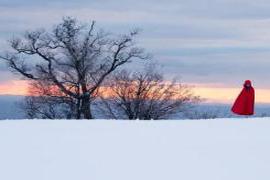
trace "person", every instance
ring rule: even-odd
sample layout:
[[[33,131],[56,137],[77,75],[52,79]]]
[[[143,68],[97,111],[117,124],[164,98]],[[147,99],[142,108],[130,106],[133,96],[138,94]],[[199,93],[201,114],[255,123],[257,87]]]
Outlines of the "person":
[[[244,86],[241,92],[238,96],[233,105],[231,109],[232,112],[238,115],[253,115],[254,113],[254,108],[255,92],[254,88],[253,88],[250,80],[246,80],[243,86]]]

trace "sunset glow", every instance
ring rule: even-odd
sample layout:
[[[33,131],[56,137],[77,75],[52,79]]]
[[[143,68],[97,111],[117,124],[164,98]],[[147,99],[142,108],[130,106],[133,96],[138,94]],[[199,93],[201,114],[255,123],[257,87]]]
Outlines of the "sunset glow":
[[[205,101],[205,102],[210,103],[224,103],[229,104],[233,102],[240,92],[242,88],[242,87],[237,88],[219,87],[217,84],[216,88],[214,85],[209,86],[201,84],[199,86],[198,84],[194,85],[191,84],[193,92],[197,95],[206,100]],[[26,81],[22,81],[16,80],[18,81],[13,81],[6,83],[0,84],[0,95],[27,95],[28,90],[27,89],[27,83]],[[270,103],[270,89],[255,89],[256,91],[256,95],[255,99],[257,103]]]
[[[27,83],[26,81],[12,80],[14,81],[5,82],[7,83],[0,84],[0,95],[26,95],[27,93]]]
[[[242,89],[243,88],[225,88],[207,87],[197,87],[199,88],[194,88],[194,93],[206,99],[206,102],[213,103],[233,103],[233,102],[238,95]],[[255,89],[255,101],[258,103],[270,103],[270,90],[268,89]]]

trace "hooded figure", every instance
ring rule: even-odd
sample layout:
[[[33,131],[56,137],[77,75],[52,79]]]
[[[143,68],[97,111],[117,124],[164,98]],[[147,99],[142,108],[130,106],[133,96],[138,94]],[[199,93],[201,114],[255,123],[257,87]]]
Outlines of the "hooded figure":
[[[231,110],[233,112],[236,114],[241,115],[253,115],[254,113],[254,102],[255,96],[254,89],[251,84],[251,82],[250,80],[246,80],[243,86],[244,86],[241,92],[237,98]]]

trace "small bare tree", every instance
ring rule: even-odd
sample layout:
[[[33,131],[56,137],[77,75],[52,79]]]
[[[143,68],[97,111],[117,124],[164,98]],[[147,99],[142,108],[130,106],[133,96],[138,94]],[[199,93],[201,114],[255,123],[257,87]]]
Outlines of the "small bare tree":
[[[198,102],[201,99],[198,97],[193,95],[190,88],[176,81],[169,82],[165,82],[162,73],[156,72],[155,68],[148,66],[143,72],[131,73],[123,70],[115,74],[108,84],[110,91],[105,90],[107,94],[109,94],[110,98],[103,98],[98,105],[99,110],[109,118],[120,119],[164,119],[169,118],[176,114],[186,110],[194,103]]]
[[[74,118],[81,119],[81,118],[92,119],[93,117],[91,110],[92,101],[96,92],[106,78],[119,67],[135,59],[144,59],[148,58],[143,49],[136,47],[134,39],[138,32],[134,31],[125,35],[114,35],[106,33],[101,30],[96,32],[95,21],[90,25],[82,24],[72,17],[63,18],[63,22],[54,27],[52,31],[39,30],[30,32],[26,32],[24,37],[15,38],[10,41],[12,51],[0,56],[14,72],[31,81],[36,82],[36,89],[44,90],[44,85],[49,86],[54,89],[49,96],[27,98],[26,102],[32,106],[31,110],[36,109],[37,114],[40,109],[40,105],[41,99],[52,102],[54,104],[64,100],[72,104],[71,110]],[[36,114],[32,112],[33,117]],[[41,93],[40,96],[45,95]]]

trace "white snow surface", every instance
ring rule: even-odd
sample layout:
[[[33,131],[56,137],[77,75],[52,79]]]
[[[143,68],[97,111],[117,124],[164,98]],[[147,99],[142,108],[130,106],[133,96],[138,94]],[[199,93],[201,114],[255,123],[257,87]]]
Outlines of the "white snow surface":
[[[71,121],[61,120],[12,120],[0,121],[0,180],[270,180],[270,118],[249,118],[247,119],[227,119],[205,120],[154,121],[94,120]]]

